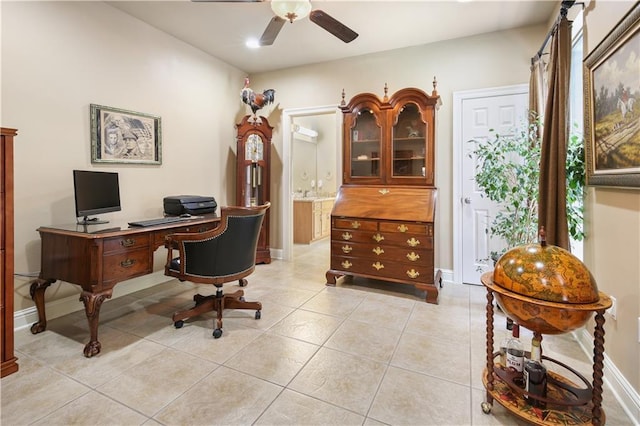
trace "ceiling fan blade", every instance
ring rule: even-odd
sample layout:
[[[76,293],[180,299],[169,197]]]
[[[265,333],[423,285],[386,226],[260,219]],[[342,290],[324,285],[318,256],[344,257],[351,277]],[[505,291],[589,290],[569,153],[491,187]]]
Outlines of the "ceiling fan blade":
[[[260,46],[267,46],[272,45],[280,31],[286,22],[286,20],[278,16],[274,16],[270,21],[259,41]]]
[[[340,22],[321,10],[313,10],[310,14],[309,19],[316,24],[346,43],[350,42],[357,38],[358,34]]]

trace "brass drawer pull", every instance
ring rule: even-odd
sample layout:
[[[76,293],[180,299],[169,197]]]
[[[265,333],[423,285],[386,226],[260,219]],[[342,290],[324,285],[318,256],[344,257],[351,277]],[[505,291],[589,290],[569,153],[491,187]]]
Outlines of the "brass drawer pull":
[[[349,253],[354,249],[351,246],[345,245],[342,247],[342,250],[343,252],[348,254]]]
[[[352,234],[351,234],[347,232],[343,233],[342,236],[343,240],[347,240],[347,241],[352,239],[353,238]]]
[[[135,245],[136,240],[132,238],[128,238],[121,241],[120,244],[124,247],[130,247]]]
[[[344,261],[340,264],[344,267],[342,268],[348,269],[352,266],[352,262],[351,264],[348,260]]]
[[[411,261],[415,261],[419,259],[420,257],[419,255],[414,252],[410,252],[412,253],[409,253],[405,256]]]
[[[359,229],[361,225],[361,223],[357,221],[355,221],[351,223],[351,227],[354,229]]]
[[[406,271],[406,273],[410,278],[414,279],[418,277],[420,275],[418,271],[416,271],[413,269]]]
[[[121,262],[120,263],[121,267],[126,268],[133,266],[135,264],[135,260],[131,259],[127,259]]]
[[[408,231],[409,229],[406,225],[402,224],[397,227],[397,230],[403,233]]]
[[[379,270],[384,268],[384,265],[379,262],[375,262],[377,263],[372,264],[372,268],[373,266],[376,270],[380,271]]]
[[[391,192],[389,190],[385,188],[386,189],[380,189],[378,192],[383,195],[385,195]]]
[[[379,243],[385,239],[384,236],[383,236],[378,233],[374,235],[372,237],[375,241]]]
[[[421,242],[413,237],[409,240],[407,240],[407,244],[412,247],[415,247],[420,244],[420,243]]]
[[[374,247],[376,248],[372,249],[373,253],[377,254],[375,255],[379,255],[385,252],[384,251],[383,249],[379,247]]]

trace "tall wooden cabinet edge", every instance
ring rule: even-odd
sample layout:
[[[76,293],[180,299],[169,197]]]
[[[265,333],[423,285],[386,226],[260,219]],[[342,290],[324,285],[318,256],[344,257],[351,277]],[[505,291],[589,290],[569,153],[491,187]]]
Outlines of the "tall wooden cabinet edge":
[[[239,206],[247,206],[246,196],[243,183],[246,182],[247,176],[246,172],[247,166],[253,162],[258,165],[263,173],[261,177],[262,189],[260,197],[263,198],[255,202],[260,205],[270,200],[270,189],[271,141],[273,128],[265,117],[255,117],[251,115],[247,115],[242,118],[240,123],[236,124],[236,140],[237,144],[236,159],[236,204]],[[265,216],[259,238],[256,253],[256,263],[271,263],[270,244],[270,209],[268,209]],[[247,157],[245,148],[248,140],[251,135],[258,135],[262,140],[263,146],[261,154],[261,158],[255,161]]]
[[[16,129],[1,127],[0,132],[0,168],[1,188],[0,203],[2,207],[0,232],[1,254],[0,270],[2,271],[2,289],[0,293],[2,300],[0,301],[2,322],[1,330],[1,365],[0,378],[18,371],[17,359],[14,355],[14,233],[14,167],[13,163],[14,137],[18,134]]]
[[[340,106],[343,113],[343,178],[332,213],[331,250],[331,265],[326,274],[327,285],[335,285],[339,276],[358,276],[412,285],[417,289],[426,291],[426,302],[438,303],[438,287],[441,283],[441,271],[434,272],[434,229],[437,189],[434,185],[435,171],[435,141],[436,111],[442,103],[434,87],[432,96],[417,88],[400,89],[389,98],[382,99],[371,93],[359,93]],[[399,125],[400,115],[408,106],[412,119]],[[359,119],[369,121],[369,127],[356,126]]]

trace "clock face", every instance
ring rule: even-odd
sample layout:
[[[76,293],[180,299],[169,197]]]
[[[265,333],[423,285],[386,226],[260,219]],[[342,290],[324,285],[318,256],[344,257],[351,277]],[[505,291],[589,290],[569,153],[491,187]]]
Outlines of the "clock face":
[[[245,157],[253,162],[261,161],[264,157],[264,145],[262,139],[256,134],[250,134],[247,140],[245,151]]]

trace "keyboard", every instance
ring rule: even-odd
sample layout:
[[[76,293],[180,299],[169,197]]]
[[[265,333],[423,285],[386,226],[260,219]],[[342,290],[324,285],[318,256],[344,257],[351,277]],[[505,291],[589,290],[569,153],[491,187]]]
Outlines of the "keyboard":
[[[138,221],[128,222],[129,225],[135,227],[146,227],[167,224],[189,220],[189,218],[185,218],[174,216],[165,217],[146,220],[142,220]]]

